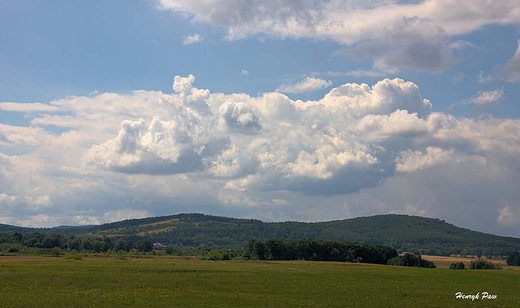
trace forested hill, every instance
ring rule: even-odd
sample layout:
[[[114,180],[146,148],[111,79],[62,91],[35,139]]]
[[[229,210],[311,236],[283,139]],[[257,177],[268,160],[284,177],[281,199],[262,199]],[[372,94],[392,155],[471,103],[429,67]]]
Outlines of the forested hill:
[[[21,227],[10,225],[4,224],[0,224],[0,232],[19,232],[23,233],[34,232],[39,230],[43,230],[44,229],[31,228]],[[46,229],[49,230],[51,229]]]
[[[381,215],[326,222],[313,223],[293,222],[267,223],[257,220],[220,217],[201,214],[180,214],[176,215],[128,220],[95,226],[81,227],[60,227],[48,229],[34,229],[0,225],[0,232],[29,232],[58,233],[68,235],[90,234],[112,238],[124,238],[135,241],[144,236],[164,244],[185,246],[212,245],[227,247],[241,246],[250,239],[259,238],[278,238],[299,239],[306,238],[353,241],[387,245],[399,250],[441,255],[453,254],[484,255],[509,255],[520,249],[520,239],[487,234],[457,227],[442,220],[406,215]]]

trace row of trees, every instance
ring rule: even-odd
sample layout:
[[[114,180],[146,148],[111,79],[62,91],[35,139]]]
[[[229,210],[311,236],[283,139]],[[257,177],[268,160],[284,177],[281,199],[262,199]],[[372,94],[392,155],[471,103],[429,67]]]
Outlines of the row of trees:
[[[8,243],[24,247],[47,249],[58,247],[64,250],[73,250],[79,252],[106,252],[110,250],[121,251],[129,251],[133,249],[143,252],[149,252],[153,250],[153,244],[150,238],[140,238],[134,241],[121,238],[114,241],[110,237],[90,236],[84,235],[80,237],[74,235],[66,236],[59,234],[44,234],[37,232],[26,234],[22,234],[18,232],[11,234],[1,234],[0,239],[0,244]]]
[[[485,260],[480,258],[477,260],[472,260],[467,268],[472,269],[501,269],[501,267],[492,263],[491,261]],[[466,265],[462,262],[454,262],[450,265],[449,269],[466,269]]]
[[[245,246],[243,256],[250,259],[273,260],[295,260],[336,261],[359,262],[382,264],[387,264],[388,260],[397,257],[398,251],[386,246],[343,241],[327,240],[292,239],[256,239],[248,241]],[[27,247],[34,251],[43,249],[48,251],[54,247],[58,247],[65,251],[90,252],[100,253],[110,251],[127,251],[151,252],[153,248],[152,238],[144,238],[136,235],[118,238],[88,234],[78,235],[49,234],[37,232],[27,233],[14,232],[16,233],[0,233],[0,249],[6,251],[29,251],[21,247]],[[176,241],[176,245],[170,245],[166,247],[166,253],[173,255],[208,255],[211,250],[222,249],[219,253],[213,253],[213,258],[220,256],[227,260],[226,252],[233,250],[232,258],[243,255],[239,246],[228,247],[210,242],[198,245],[185,245]],[[520,265],[520,252],[516,251],[507,258],[507,265]],[[394,262],[406,262],[400,260]]]
[[[244,256],[251,259],[268,260],[301,260],[324,261],[357,262],[380,264],[387,264],[387,261],[397,256],[397,251],[387,246],[341,241],[313,240],[306,239],[300,240],[274,239],[263,240],[261,239],[255,239],[250,241],[246,244]]]
[[[400,255],[388,260],[387,264],[392,265],[404,266],[411,267],[435,268],[436,268],[436,266],[433,262],[426,260],[422,259],[421,255],[420,254],[416,255],[416,254],[405,253],[404,255]]]

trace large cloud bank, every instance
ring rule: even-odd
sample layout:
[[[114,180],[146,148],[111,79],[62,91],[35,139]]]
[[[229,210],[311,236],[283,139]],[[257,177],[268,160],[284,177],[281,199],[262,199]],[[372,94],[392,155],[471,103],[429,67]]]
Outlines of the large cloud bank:
[[[228,39],[240,39],[255,35],[282,38],[299,38],[323,40],[331,40],[347,47],[346,53],[354,58],[372,60],[374,72],[395,72],[402,68],[421,71],[443,71],[455,63],[453,51],[462,47],[465,43],[457,41],[456,37],[479,29],[487,25],[498,24],[520,24],[520,11],[517,0],[483,0],[465,1],[443,0],[407,1],[387,0],[365,0],[361,1],[343,0],[316,1],[312,0],[261,0],[239,1],[217,0],[158,0],[158,7],[163,10],[181,14],[194,21],[225,29]],[[502,70],[509,80],[515,80],[517,76],[508,66]]]
[[[337,86],[317,101],[292,100],[280,92],[266,93],[258,97],[241,94],[212,93],[194,86],[195,76],[174,77],[173,94],[151,91],[137,91],[127,94],[106,93],[87,97],[69,97],[44,104],[0,103],[0,110],[7,112],[23,112],[31,124],[26,127],[0,124],[0,183],[3,189],[0,195],[0,222],[29,225],[50,225],[106,222],[119,219],[184,212],[199,212],[274,220],[325,220],[386,213],[409,213],[441,218],[462,226],[485,231],[520,236],[520,203],[520,120],[494,118],[468,119],[432,111],[432,102],[422,97],[417,84],[399,79],[384,79],[373,85],[349,83]]]

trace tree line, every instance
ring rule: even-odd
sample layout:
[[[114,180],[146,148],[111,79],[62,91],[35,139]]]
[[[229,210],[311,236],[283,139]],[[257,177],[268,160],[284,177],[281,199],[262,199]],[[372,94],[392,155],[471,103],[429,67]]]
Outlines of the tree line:
[[[244,256],[251,259],[266,260],[298,260],[321,261],[360,262],[378,264],[387,264],[387,261],[398,256],[397,251],[387,246],[343,241],[329,240],[299,239],[301,240],[287,239],[270,239],[266,240],[260,239],[255,239],[250,241],[246,244]]]
[[[12,234],[0,233],[0,244],[9,244],[13,253],[18,251],[18,247],[25,247],[46,250],[58,247],[64,250],[70,250],[80,252],[89,252],[102,253],[110,250],[121,251],[127,251],[136,250],[142,252],[151,252],[153,249],[153,244],[151,238],[139,238],[136,240],[130,240],[122,238],[115,240],[109,237],[93,236],[88,236],[84,235],[80,236],[73,235],[67,236],[59,234],[45,234],[36,232],[24,234],[17,232]]]
[[[164,252],[171,255],[196,255],[214,259],[242,258],[264,260],[299,260],[322,261],[358,262],[380,264],[393,264],[397,265],[418,264],[418,266],[429,267],[428,263],[420,258],[420,254],[416,254],[415,259],[410,256],[405,257],[397,255],[400,251],[387,246],[348,241],[311,239],[284,239],[276,238],[268,239],[258,238],[247,241],[245,246],[239,245],[231,247],[227,246],[222,246],[212,242],[196,245],[183,245],[183,242],[167,245]],[[153,243],[156,239],[149,237],[134,236],[120,237],[111,237],[92,234],[68,235],[39,233],[41,232],[24,233],[16,232],[14,233],[0,233],[0,251],[28,253],[46,253],[57,246],[64,251],[99,253],[114,252],[141,252],[148,253],[154,250]],[[520,252],[516,251],[507,258],[507,265],[520,265]]]

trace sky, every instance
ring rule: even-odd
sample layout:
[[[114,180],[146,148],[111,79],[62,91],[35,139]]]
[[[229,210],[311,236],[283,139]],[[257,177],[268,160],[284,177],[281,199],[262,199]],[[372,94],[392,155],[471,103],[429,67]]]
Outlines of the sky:
[[[430,0],[416,1],[378,0],[219,0],[51,1],[21,0],[0,2],[0,223],[38,227],[97,224],[133,218],[195,212],[215,215],[271,221],[324,221],[382,214],[406,214],[442,219],[459,227],[520,238],[520,7],[517,0]]]

